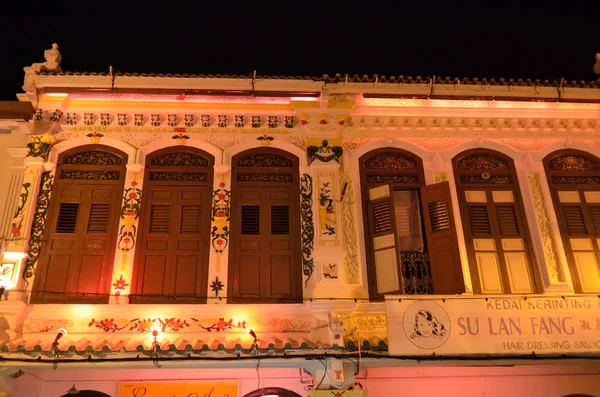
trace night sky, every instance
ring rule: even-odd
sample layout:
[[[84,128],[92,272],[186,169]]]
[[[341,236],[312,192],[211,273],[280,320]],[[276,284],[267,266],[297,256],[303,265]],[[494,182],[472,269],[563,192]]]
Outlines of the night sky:
[[[0,100],[15,100],[15,94],[21,91],[25,66],[44,61],[43,52],[57,41],[62,57],[62,68],[66,71],[108,71],[110,65],[120,72],[235,74],[282,75],[364,74],[453,77],[559,79],[592,81],[597,79],[592,70],[595,52],[600,52],[600,1],[566,0],[560,1],[504,0],[483,8],[489,1],[462,1],[460,7],[450,1],[441,6],[428,1],[412,2],[413,6],[382,7],[379,2],[362,2],[360,8],[344,2],[332,7],[317,7],[299,2],[282,2],[275,8],[250,8],[251,1],[242,6],[222,0],[218,6],[198,8],[172,6],[175,2],[161,2],[162,6],[149,9],[148,5],[128,6],[118,2],[73,2],[87,5],[68,5],[64,2],[47,2],[45,10],[36,8],[13,17],[0,16],[0,28],[4,55],[0,61]],[[25,15],[43,11],[53,12],[54,16]]]

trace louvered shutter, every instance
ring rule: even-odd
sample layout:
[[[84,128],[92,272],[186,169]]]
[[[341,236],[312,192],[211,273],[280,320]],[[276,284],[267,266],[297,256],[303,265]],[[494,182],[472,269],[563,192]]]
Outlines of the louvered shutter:
[[[421,196],[425,229],[429,254],[434,293],[439,294],[459,294],[465,292],[465,287],[453,213],[450,192],[450,187],[448,181],[436,184],[421,187]]]
[[[76,224],[79,210],[79,203],[60,203],[59,211],[56,226],[55,232],[58,233],[70,234],[75,233]]]
[[[91,204],[89,216],[88,220],[87,233],[106,233],[110,216],[110,204],[102,204],[94,203],[96,204]]]
[[[389,184],[368,189],[368,210],[371,240],[376,280],[376,290],[378,295],[393,293],[399,293],[403,290],[399,270],[400,269],[396,231],[393,198],[393,186]]]
[[[498,220],[498,224],[501,235],[503,237],[519,236],[520,234],[519,226],[517,221],[516,208],[512,205],[496,205],[496,211]]]
[[[586,225],[581,205],[563,205],[562,209],[566,224],[568,236],[583,236],[588,235],[588,231]],[[594,213],[592,210],[592,218],[594,218]],[[593,207],[590,207],[590,211]]]

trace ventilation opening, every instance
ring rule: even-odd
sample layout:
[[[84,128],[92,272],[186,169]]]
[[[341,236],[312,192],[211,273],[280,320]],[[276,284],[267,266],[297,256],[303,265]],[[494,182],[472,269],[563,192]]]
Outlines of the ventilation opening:
[[[198,234],[200,231],[201,205],[183,205],[181,213],[180,234]]]
[[[244,235],[258,235],[260,231],[260,206],[254,206],[242,205],[242,220],[241,233]]]
[[[450,223],[447,204],[445,200],[440,200],[442,201],[429,202],[428,206],[430,221],[431,231],[434,232],[450,229]]]
[[[79,203],[60,203],[58,218],[56,228],[56,233],[74,233],[75,231],[79,207]]]
[[[91,204],[90,212],[87,230],[88,233],[103,233],[107,232],[107,228],[109,219],[110,211],[110,204]]]
[[[152,205],[151,212],[150,227],[149,234],[168,234],[169,230],[170,218],[170,205]]]
[[[289,235],[289,206],[271,206],[271,235]]]
[[[516,236],[520,233],[517,221],[515,207],[513,206],[497,206],[496,209],[499,224],[500,232],[502,236]]]
[[[472,231],[473,235],[491,235],[491,228],[488,213],[486,206],[468,206],[469,213],[469,217]]]
[[[392,228],[392,219],[390,206],[388,201],[381,201],[372,204],[372,208],[374,221],[374,227],[375,233],[379,233],[391,230]]]
[[[563,206],[563,212],[566,220],[567,230],[569,235],[586,235],[588,234],[583,215],[582,210],[580,206]]]

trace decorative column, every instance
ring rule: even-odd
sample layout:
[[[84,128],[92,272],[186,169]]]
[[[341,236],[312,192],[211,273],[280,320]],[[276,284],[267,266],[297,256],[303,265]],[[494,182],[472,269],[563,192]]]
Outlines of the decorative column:
[[[562,243],[557,219],[554,210],[550,191],[541,160],[535,161],[528,152],[522,163],[524,168],[519,170],[520,186],[532,241],[544,284],[544,291],[561,292],[572,292],[566,256]]]
[[[24,164],[24,159],[28,152],[28,148],[6,148],[10,158],[10,175],[6,187],[7,193],[4,205],[4,209],[0,223],[0,233],[3,238],[10,238],[12,222],[28,197],[31,185],[27,185],[28,191],[25,196],[21,196],[21,191],[24,181],[24,174],[27,168]]]
[[[128,164],[122,205],[120,213],[120,220],[118,229],[117,246],[114,260],[110,303],[121,304],[125,304],[129,303],[129,299],[121,299],[121,295],[126,295],[130,293],[131,283],[133,276],[133,270],[134,252],[139,224],[140,209],[142,196],[142,188],[144,177],[144,165],[140,164]]]
[[[316,286],[314,292],[314,297],[348,297],[347,290],[343,281],[347,278],[345,274],[344,260],[346,253],[343,247],[341,230],[342,226],[340,214],[341,193],[339,185],[340,160],[343,153],[340,139],[330,140],[322,140],[308,139],[307,144],[307,150],[314,178],[313,190],[316,198],[315,237],[316,248],[314,253],[316,274]],[[356,273],[350,277],[356,279]]]
[[[208,298],[207,303],[226,303],[226,299],[220,299],[227,296],[227,287],[228,265],[230,208],[231,190],[231,167],[228,165],[218,165],[214,167],[214,185],[211,216],[211,249],[209,257],[209,262],[208,279],[209,287],[207,293]]]

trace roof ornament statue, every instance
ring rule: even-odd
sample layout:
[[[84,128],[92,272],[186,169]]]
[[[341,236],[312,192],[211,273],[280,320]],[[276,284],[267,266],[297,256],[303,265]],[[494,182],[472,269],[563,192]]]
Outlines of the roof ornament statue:
[[[596,53],[596,62],[593,69],[595,73],[596,74],[600,75],[600,53]],[[598,82],[600,82],[600,78],[599,77]]]
[[[30,66],[22,68],[25,72],[25,77],[23,89],[27,91],[27,89],[31,84],[31,80],[34,75],[38,75],[43,71],[49,71],[62,72],[60,65],[61,59],[62,61],[61,55],[57,48],[59,48],[57,43],[53,43],[51,48],[44,51],[45,62],[39,63],[34,63]]]

